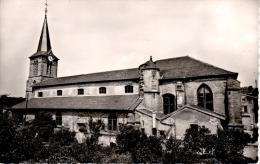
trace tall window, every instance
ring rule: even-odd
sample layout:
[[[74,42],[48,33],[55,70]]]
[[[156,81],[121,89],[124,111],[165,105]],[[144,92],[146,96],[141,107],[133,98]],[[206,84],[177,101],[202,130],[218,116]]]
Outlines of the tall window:
[[[166,94],[164,95],[163,96],[163,104],[164,114],[167,114],[173,112],[175,108],[175,96],[171,94]]]
[[[133,86],[132,85],[129,85],[125,86],[125,93],[133,93]]]
[[[78,95],[84,95],[84,89],[78,89]]]
[[[57,112],[56,115],[56,125],[62,125],[62,116],[61,112]]]
[[[62,96],[62,90],[57,90],[57,96]]]
[[[207,85],[203,84],[198,88],[197,94],[198,100],[198,106],[208,109],[213,111],[213,95],[211,90]]]
[[[117,118],[115,114],[110,114],[108,118],[108,130],[113,130],[113,131],[117,130]]]
[[[33,75],[38,75],[38,61],[36,60],[34,61],[33,62]]]
[[[99,89],[99,93],[102,94],[106,94],[106,88],[104,87],[100,87]]]

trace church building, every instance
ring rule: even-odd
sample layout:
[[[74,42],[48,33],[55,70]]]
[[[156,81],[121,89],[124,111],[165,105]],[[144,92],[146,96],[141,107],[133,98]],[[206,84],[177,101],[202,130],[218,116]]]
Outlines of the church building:
[[[30,62],[29,71],[29,75],[26,86],[26,101],[13,106],[12,111],[22,115],[28,121],[35,118],[40,111],[51,113],[59,128],[66,128],[76,132],[79,141],[81,141],[86,131],[82,132],[82,128],[89,130],[90,126],[89,124],[90,120],[102,122],[100,142],[106,144],[111,142],[115,142],[115,136],[119,130],[119,126],[125,124],[130,124],[140,129],[149,135],[154,135],[168,137],[172,135],[179,139],[183,138],[186,129],[192,126],[204,126],[210,129],[212,133],[216,133],[218,128],[242,128],[240,83],[237,79],[238,73],[231,72],[203,62],[188,56],[164,59],[155,61],[151,57],[141,65],[135,68],[62,77],[58,77],[57,73],[59,58],[54,55],[51,45],[46,13],[37,50],[33,55],[29,57]]]

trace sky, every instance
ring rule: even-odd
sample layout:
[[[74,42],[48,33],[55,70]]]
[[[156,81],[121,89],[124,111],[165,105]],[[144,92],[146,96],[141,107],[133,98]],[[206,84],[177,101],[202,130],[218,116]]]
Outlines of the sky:
[[[48,0],[48,21],[52,50],[59,59],[58,77],[121,69],[134,68],[147,61],[151,55],[154,60],[190,55],[189,56],[227,70],[239,73],[238,79],[242,86],[255,85],[255,81],[258,77],[258,44],[257,40],[258,18],[258,0],[253,0]],[[0,0],[0,94],[8,94],[12,96],[24,97],[26,82],[29,72],[29,56],[36,52],[44,17],[45,0]]]

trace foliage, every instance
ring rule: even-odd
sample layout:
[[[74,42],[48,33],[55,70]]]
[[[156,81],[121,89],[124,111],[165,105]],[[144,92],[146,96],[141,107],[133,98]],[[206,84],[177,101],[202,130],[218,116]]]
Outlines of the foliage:
[[[180,140],[178,140],[172,136],[170,136],[170,137],[167,141],[166,139],[165,147],[165,151],[164,162],[169,163],[171,162],[175,163],[181,161],[181,158],[183,154],[181,153],[183,152],[182,141]]]
[[[151,136],[147,138],[146,134],[136,129],[132,126],[124,126],[120,127],[120,132],[117,136],[116,138],[118,151],[120,153],[131,153],[133,161],[136,162],[158,162],[158,160],[161,160],[162,154],[162,150],[161,141],[159,138]]]
[[[184,147],[185,151],[192,153],[195,153],[192,155],[213,155],[214,145],[215,144],[214,141],[216,140],[217,136],[210,134],[210,133],[209,129],[205,128],[205,126],[199,126],[195,127],[193,126],[186,130],[186,131],[183,143],[184,143]]]
[[[40,112],[35,116],[37,116],[33,121],[31,125],[31,128],[33,128],[41,139],[44,141],[48,141],[50,136],[53,134],[54,127],[56,127],[54,120],[52,118],[51,114],[44,112]]]
[[[0,112],[0,127],[1,125],[0,132],[0,161],[3,162],[7,162],[11,161],[12,151],[10,147],[10,143],[13,141],[13,137],[15,133],[15,125],[13,121],[8,119],[7,120],[7,116],[3,114],[5,113]]]
[[[152,136],[148,137],[143,137],[143,140],[137,144],[136,149],[136,150],[133,154],[134,161],[139,163],[142,162],[156,163],[161,162],[162,158],[162,148],[161,141],[158,137]]]
[[[86,141],[85,142],[80,144],[78,143],[73,144],[72,146],[72,150],[73,150],[72,154],[76,160],[77,160],[80,162],[85,162],[83,163],[90,162],[100,162],[102,157],[105,153],[105,152],[101,150],[105,150],[98,144],[98,139],[100,135],[100,131],[101,125],[102,127],[101,121],[94,122],[91,118],[89,122],[90,128],[90,133],[86,139]]]
[[[249,162],[242,154],[244,146],[250,141],[250,136],[241,131],[231,129],[227,130],[218,130],[217,135],[212,135],[207,128],[198,126],[187,129],[183,140],[178,140],[172,136],[168,139],[161,139],[155,136],[148,136],[143,132],[132,126],[121,126],[119,132],[116,137],[116,145],[105,147],[99,145],[98,140],[100,135],[101,121],[94,122],[91,120],[89,132],[84,143],[78,143],[75,138],[75,132],[72,132],[67,129],[60,129],[60,131],[53,132],[55,124],[50,115],[46,114],[41,114],[35,120],[30,123],[18,124],[2,113],[0,115],[0,162],[15,162],[17,163],[25,161],[55,163],[75,163],[79,162],[86,163],[94,162],[103,163],[152,163],[154,162],[159,163],[163,162],[168,163],[177,163],[175,162],[188,163],[200,162],[207,163],[217,163],[220,161],[224,163],[232,162],[234,163]],[[48,135],[48,142],[41,142],[46,141]]]
[[[141,130],[137,130],[132,126],[120,126],[119,130],[119,134],[116,137],[117,146],[118,150],[120,153],[133,152],[135,151],[136,147],[137,144],[143,140],[141,139],[148,137],[143,133],[139,131]]]
[[[245,158],[243,156],[243,149],[247,144],[250,140],[250,136],[242,131],[234,129],[230,129],[226,130],[218,130],[218,137],[216,141],[216,143],[215,154],[218,159],[224,162],[240,162],[244,161]]]

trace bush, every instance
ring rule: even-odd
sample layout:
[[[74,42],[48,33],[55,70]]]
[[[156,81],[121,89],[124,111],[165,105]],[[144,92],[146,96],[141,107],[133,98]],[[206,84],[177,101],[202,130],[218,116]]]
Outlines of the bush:
[[[119,153],[130,153],[132,157],[133,162],[160,162],[162,159],[162,149],[161,140],[158,138],[153,136],[147,137],[145,133],[142,132],[138,129],[136,129],[132,126],[122,126],[120,129],[120,133],[116,136],[117,148]]]
[[[233,129],[229,129],[227,130],[218,130],[218,137],[216,141],[215,155],[217,158],[218,159],[223,162],[233,162],[238,163],[236,162],[241,162],[245,161],[245,157],[243,155],[243,150],[244,148],[250,140],[250,136],[242,131]]]
[[[169,136],[171,137],[167,140],[166,139],[165,148],[164,162],[168,163],[172,162],[173,163],[180,162],[182,158],[183,154],[182,153],[183,149],[182,144],[183,144],[181,140],[178,140],[173,137],[173,136]]]

